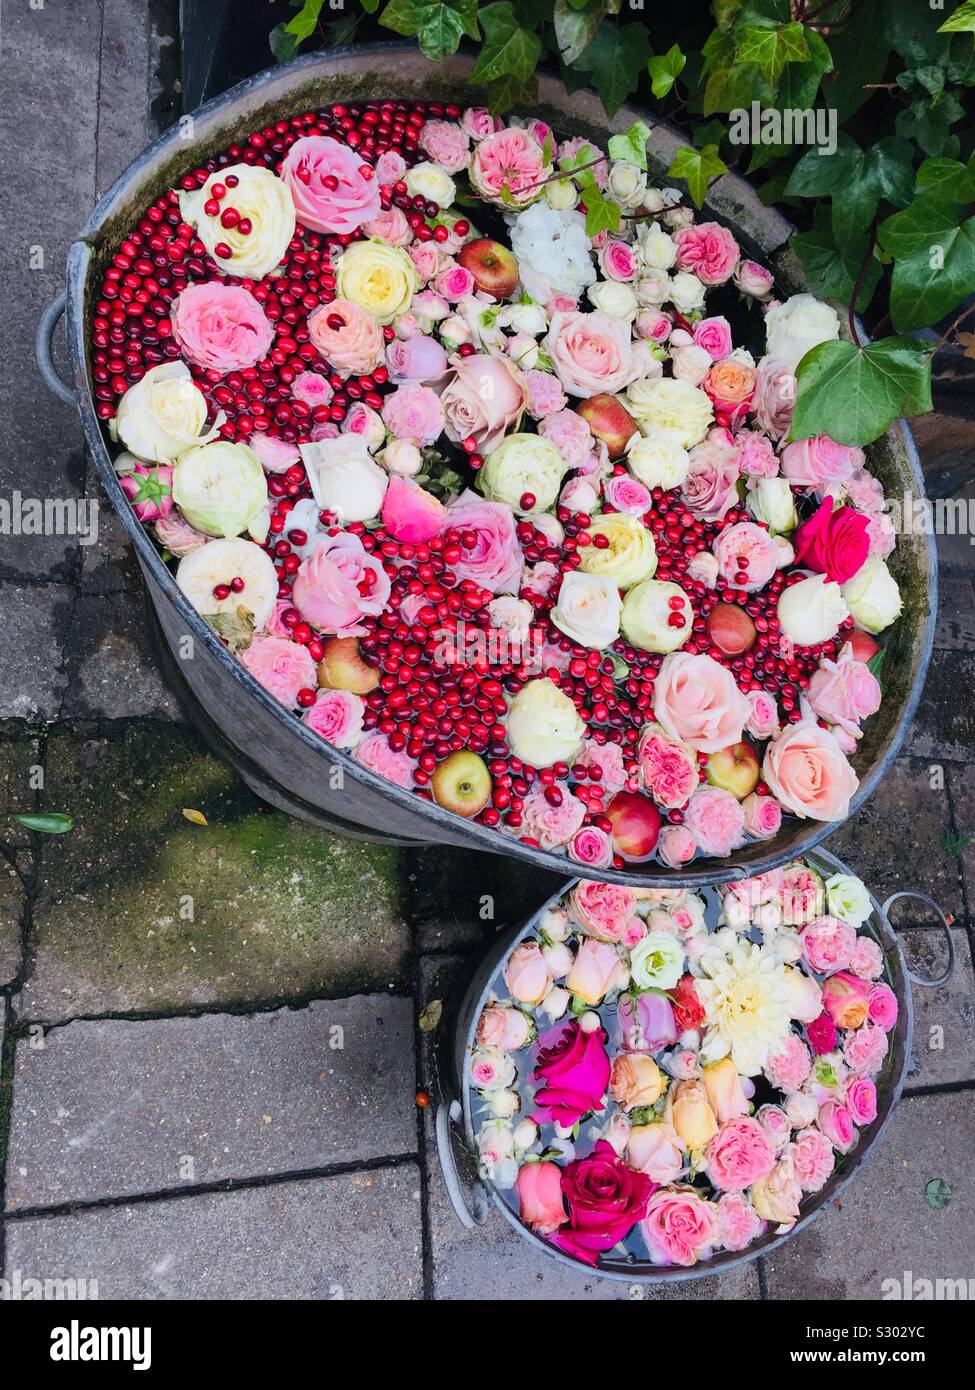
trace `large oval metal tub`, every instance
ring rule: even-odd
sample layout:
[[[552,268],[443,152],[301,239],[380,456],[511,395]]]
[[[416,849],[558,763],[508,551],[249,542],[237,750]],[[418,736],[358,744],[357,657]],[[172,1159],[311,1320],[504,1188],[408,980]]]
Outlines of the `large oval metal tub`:
[[[196,724],[257,793],[277,807],[342,833],[409,843],[441,843],[512,855],[552,871],[566,871],[563,856],[533,849],[456,816],[384,781],[325,743],[275,701],[227,651],[178,590],[153,543],[134,516],[118,484],[94,408],[88,358],[88,325],[104,267],[130,223],[183,173],[234,141],[241,133],[306,109],[337,101],[433,98],[470,104],[479,97],[468,81],[473,61],[460,54],[433,69],[411,45],[370,45],[343,52],[310,56],[247,81],[193,115],[190,135],[175,127],[129,168],[99,203],[69,254],[66,304],[73,387],[51,378],[50,337],[65,303],[57,301],[46,314],[39,335],[39,359],[52,386],[77,403],[103,485],[130,536],[145,578],[150,611],[171,673]],[[855,761],[861,782],[853,810],[870,795],[899,749],[919,699],[932,644],[936,604],[934,551],[930,536],[901,537],[893,566],[905,597],[905,609],[885,665],[886,697],[881,712],[870,721]],[[771,265],[785,293],[802,288],[798,265],[785,247],[791,227],[763,206],[744,180],[727,174],[711,188],[705,213],[727,222],[749,253]],[[787,861],[823,840],[832,826],[790,819],[775,840],[748,845],[727,860],[708,860],[677,877],[656,863],[598,873],[609,881],[687,884],[727,881]],[[557,80],[543,76],[535,112],[563,132],[601,139],[641,117],[654,127],[649,153],[652,173],[662,180],[680,137],[644,113],[626,106],[608,123],[595,96],[577,92],[570,97]],[[923,496],[923,481],[910,432],[900,422],[871,450],[871,464],[892,496]]]

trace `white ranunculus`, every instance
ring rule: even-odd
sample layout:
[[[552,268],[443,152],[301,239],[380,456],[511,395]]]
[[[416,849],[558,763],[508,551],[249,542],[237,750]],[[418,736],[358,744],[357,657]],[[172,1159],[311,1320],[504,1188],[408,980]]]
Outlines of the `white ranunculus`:
[[[842,585],[843,596],[858,626],[870,633],[876,634],[890,626],[901,613],[903,604],[899,589],[884,560],[879,555],[871,555],[854,577]]]
[[[694,274],[682,271],[672,277],[670,288],[670,301],[679,312],[685,315],[695,312],[704,306],[706,290],[702,281]]]
[[[548,510],[556,500],[567,465],[559,451],[550,441],[536,434],[516,433],[508,436],[488,457],[478,475],[478,484],[484,496],[493,501],[505,503],[520,513]],[[522,507],[521,500],[526,493],[536,499],[532,507]]]
[[[799,524],[792,490],[788,480],[776,477],[760,479],[755,487],[748,492],[746,500],[747,508],[755,520],[767,526],[770,532],[781,534],[790,532]]]
[[[660,487],[668,491],[680,486],[686,478],[689,465],[688,453],[681,443],[679,434],[671,430],[655,429],[645,436],[637,436],[628,449],[626,459],[631,473],[648,488]]]
[[[616,161],[611,165],[608,178],[608,191],[613,201],[621,207],[632,210],[640,206],[646,193],[647,181],[647,173],[625,161]]]
[[[572,700],[547,677],[529,680],[512,699],[509,707],[506,726],[509,745],[515,756],[535,768],[549,767],[560,760],[570,764],[575,761],[585,734],[585,726]]]
[[[567,211],[576,207],[579,196],[578,191],[573,181],[569,179],[560,179],[545,184],[544,197],[550,208],[556,211]]]
[[[703,440],[713,420],[713,406],[706,393],[688,383],[672,378],[662,378],[634,381],[625,392],[625,405],[647,434],[663,430],[672,432],[682,447],[689,448]]]
[[[806,353],[819,344],[839,339],[839,318],[834,309],[807,292],[790,297],[783,303],[769,309],[765,316],[766,354],[784,363],[793,371]]]
[[[299,447],[318,508],[334,513],[342,524],[369,520],[378,516],[389,481],[388,474],[370,455],[366,442],[361,436],[346,434],[336,438],[303,444]]]
[[[287,186],[266,167],[241,163],[214,170],[200,191],[179,194],[182,219],[192,225],[221,273],[259,280],[277,267],[283,259],[295,230],[296,219],[292,196]],[[221,211],[212,217],[204,211],[214,184],[226,185],[229,177],[237,178],[236,186],[230,187],[221,202]],[[221,221],[222,211],[232,207],[250,229],[242,233],[239,222],[232,228],[225,228]],[[221,244],[231,250],[229,258],[215,255],[215,248]]]
[[[411,196],[421,196],[427,200],[436,202],[441,210],[448,209],[454,202],[456,195],[456,186],[453,179],[435,163],[421,162],[409,169],[404,176],[408,191]]]
[[[871,915],[872,907],[869,893],[861,879],[849,874],[834,874],[825,881],[826,902],[830,914],[858,929]]]
[[[591,302],[597,310],[614,319],[631,322],[635,318],[638,307],[637,298],[632,288],[627,283],[606,280],[589,287],[588,296]]]
[[[778,601],[777,615],[783,635],[799,646],[810,646],[828,641],[835,636],[849,612],[839,585],[819,573],[783,589]]]
[[[172,482],[173,499],[183,517],[200,532],[217,537],[235,537],[246,531],[267,505],[268,499],[266,479],[257,454],[247,445],[219,440],[192,449],[182,454],[175,465]]]
[[[671,270],[677,256],[677,248],[670,234],[663,230],[657,222],[651,220],[642,224],[637,237],[635,248],[643,266],[649,269]]]
[[[182,452],[215,439],[224,418],[221,412],[210,430],[204,433],[208,409],[205,397],[193,381],[189,367],[180,359],[153,367],[121,397],[111,431],[141,460],[171,464]]]
[[[564,574],[555,605],[550,612],[551,622],[579,645],[598,650],[610,647],[619,638],[622,603],[617,585],[609,578],[576,571]]]

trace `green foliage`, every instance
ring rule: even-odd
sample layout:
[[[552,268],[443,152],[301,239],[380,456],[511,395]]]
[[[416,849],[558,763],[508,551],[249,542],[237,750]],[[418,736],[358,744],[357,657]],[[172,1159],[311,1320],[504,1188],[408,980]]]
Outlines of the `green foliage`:
[[[798,365],[799,392],[789,438],[796,441],[822,433],[823,419],[829,419],[831,437],[845,445],[867,444],[878,438],[898,416],[920,414],[931,409],[930,382],[930,357],[924,345],[908,337],[888,337],[862,348],[848,342],[825,342],[807,354]]]
[[[700,150],[686,146],[678,151],[668,171],[668,177],[685,181],[694,202],[698,207],[702,207],[710,180],[727,171],[727,166],[718,154],[716,145],[711,144]]]

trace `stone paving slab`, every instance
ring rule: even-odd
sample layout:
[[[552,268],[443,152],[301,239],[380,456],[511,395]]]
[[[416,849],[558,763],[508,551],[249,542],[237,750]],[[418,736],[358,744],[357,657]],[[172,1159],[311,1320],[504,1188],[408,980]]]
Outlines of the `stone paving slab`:
[[[39,721],[56,719],[68,681],[63,666],[63,654],[73,601],[73,591],[63,584],[48,584],[43,586],[2,583],[2,596],[4,627],[4,659],[0,667],[0,719]]]
[[[62,707],[65,719],[102,718],[116,720],[135,718],[165,718],[179,721],[182,717],[175,697],[164,682],[147,636],[145,611],[141,591],[80,596],[75,606],[65,654],[70,684]]]
[[[953,805],[955,825],[960,842],[959,855],[967,908],[970,918],[975,901],[975,765],[950,769],[948,780]]]
[[[954,974],[945,986],[935,989],[911,985],[914,1011],[914,1037],[912,1061],[907,1081],[908,1088],[975,1081],[975,978],[967,932],[955,927],[951,932],[957,956]],[[941,934],[925,930],[912,930],[899,934],[908,966],[920,975],[935,977],[941,974],[947,963],[947,948]]]
[[[975,1112],[970,1091],[903,1099],[878,1148],[839,1201],[825,1208],[811,1225],[765,1260],[770,1298],[822,1300],[877,1299],[894,1292],[890,1279],[903,1291],[905,1271],[915,1278],[975,1279],[975,1181],[970,1160],[975,1142]],[[950,1204],[940,1210],[932,1209],[924,1195],[927,1183],[940,1178],[951,1188]]]
[[[80,1211],[67,1216],[7,1221],[6,1278],[55,1278],[95,1279],[99,1299],[366,1300],[416,1299],[422,1295],[420,1181],[415,1165],[406,1165],[305,1181],[288,1182],[230,1192]]]
[[[298,1172],[415,1152],[413,1013],[409,999],[367,995],[249,1016],[213,1015],[165,1020],[76,1022],[47,1032],[39,1048],[30,1037],[17,1042],[7,1175],[7,1209],[13,1210],[165,1191],[226,1180]]]
[[[162,723],[130,725],[113,740],[58,734],[49,741],[46,806],[72,813],[76,828],[44,851],[34,920],[31,968],[17,1007],[21,1016],[53,1023],[84,1014],[152,1011],[344,993],[401,983],[411,940],[402,915],[398,849],[338,839],[268,809],[187,731]],[[183,808],[202,811],[209,825],[194,825],[181,814]]]
[[[963,911],[957,858],[946,848],[944,840],[951,830],[951,809],[946,789],[932,789],[929,764],[899,758],[862,809],[831,834],[824,847],[849,865],[881,902],[895,890],[917,888],[934,898],[946,910],[960,915]],[[911,906],[911,921],[935,922],[934,916]]]
[[[951,651],[935,650],[929,669],[924,697],[908,737],[905,750],[911,756],[960,762],[966,762],[975,757],[975,709],[971,696],[975,681],[975,653],[968,651]]]
[[[444,846],[431,846],[410,852],[407,862],[411,916],[416,926],[420,951],[485,949],[494,932],[519,924],[573,876],[567,863],[566,874],[554,874],[499,855],[481,853]]]
[[[25,908],[26,896],[20,877],[13,865],[0,858],[0,988],[10,983],[18,972],[21,962],[21,925]]]
[[[939,585],[939,609],[935,640],[936,647],[970,652],[975,650],[975,590],[971,578],[943,578]],[[975,553],[971,562],[975,566]]]

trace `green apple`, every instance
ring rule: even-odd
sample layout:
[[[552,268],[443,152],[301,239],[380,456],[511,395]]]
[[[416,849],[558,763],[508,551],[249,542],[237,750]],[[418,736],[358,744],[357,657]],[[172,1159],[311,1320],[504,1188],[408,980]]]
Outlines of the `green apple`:
[[[452,753],[436,767],[431,779],[431,787],[437,803],[445,808],[468,818],[477,815],[487,804],[492,794],[493,782],[485,762],[477,755],[467,750],[460,750]]]
[[[708,758],[706,774],[709,783],[729,792],[740,801],[753,792],[760,778],[760,765],[756,751],[750,743],[745,740],[713,753]]]

